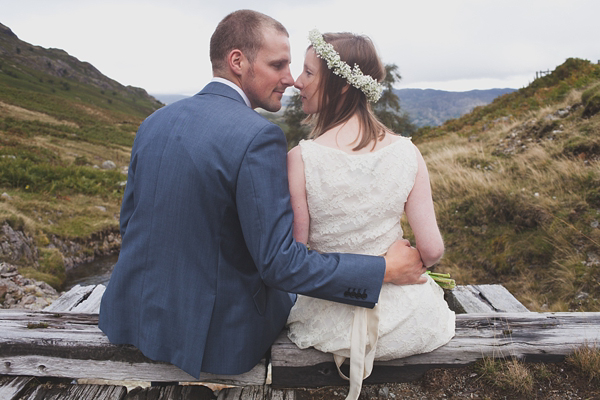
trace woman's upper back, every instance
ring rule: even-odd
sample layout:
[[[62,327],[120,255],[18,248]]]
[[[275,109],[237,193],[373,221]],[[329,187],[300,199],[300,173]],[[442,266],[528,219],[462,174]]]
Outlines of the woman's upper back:
[[[325,252],[350,252],[368,254],[383,254],[392,242],[402,236],[400,220],[406,200],[413,186],[418,167],[414,146],[408,138],[395,137],[391,144],[369,152],[350,153],[312,141],[304,141],[300,143],[306,183],[306,194],[310,216],[309,243],[313,249]]]

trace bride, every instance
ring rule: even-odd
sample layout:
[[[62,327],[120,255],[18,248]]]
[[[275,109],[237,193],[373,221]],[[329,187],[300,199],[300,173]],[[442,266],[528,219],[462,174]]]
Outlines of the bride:
[[[306,52],[303,71],[294,84],[302,98],[302,107],[312,125],[311,140],[304,140],[288,153],[288,171],[291,201],[294,212],[294,238],[320,252],[347,252],[380,255],[398,238],[402,238],[401,217],[405,212],[423,262],[427,267],[435,264],[442,256],[444,247],[435,216],[428,173],[423,157],[409,139],[395,134],[376,119],[369,104],[378,100],[382,92],[380,81],[385,77],[385,70],[372,43],[367,37],[346,33],[330,33],[322,35],[314,29],[309,36],[311,44]],[[449,341],[454,335],[455,316],[444,301],[442,289],[428,275],[422,275],[422,284],[399,286],[384,283],[378,303],[373,310],[300,295],[288,318],[289,338],[301,348],[313,347],[324,352],[333,353],[338,369],[346,358],[350,358],[350,377],[341,376],[351,381],[347,399],[358,399],[364,378],[371,373],[374,360],[388,360],[431,351]],[[349,289],[347,296],[362,296],[361,291]]]

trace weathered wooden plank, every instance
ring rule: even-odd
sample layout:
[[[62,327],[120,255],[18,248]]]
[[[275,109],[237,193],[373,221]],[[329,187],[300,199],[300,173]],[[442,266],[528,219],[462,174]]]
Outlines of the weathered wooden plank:
[[[214,399],[214,395],[211,389],[204,386],[185,386],[172,385],[167,386],[144,388],[137,388],[130,391],[127,395],[124,400],[210,400]]]
[[[459,313],[511,312],[528,312],[527,308],[520,303],[508,290],[501,285],[495,284],[490,285],[472,285],[458,286],[451,291],[447,291],[446,297],[449,302],[451,308]],[[100,285],[96,286],[92,285],[82,287],[77,285],[58,299],[51,305],[46,308],[45,311],[58,311],[63,312],[68,311],[86,313],[98,313],[101,299],[105,289],[105,285]]]
[[[528,361],[559,361],[579,347],[586,345],[600,343],[600,313],[528,313],[463,314],[457,315],[456,336],[447,344],[431,352],[385,362],[376,362],[373,373],[365,382],[372,383],[397,382],[414,380],[430,368],[436,368],[469,365],[484,357],[504,358],[511,357]],[[312,348],[301,350],[282,333],[271,349],[272,377],[272,384],[277,387],[319,386],[345,384],[338,375],[331,354],[323,353]]]
[[[296,393],[292,390],[275,389],[269,386],[249,386],[244,388],[239,387],[226,389],[220,391],[217,400],[296,400]]]
[[[445,297],[451,309],[458,313],[470,313],[515,312],[529,312],[529,310],[512,295],[504,286],[497,284],[489,285],[472,285],[458,286],[450,291],[445,291]]]
[[[529,310],[512,295],[504,286],[497,284],[488,284],[484,285],[472,285],[471,287],[478,292],[480,297],[488,303],[490,304],[494,311],[499,312],[511,313],[516,312],[529,312]]]
[[[79,304],[92,293],[96,286],[97,285],[92,285],[84,286],[76,285],[70,290],[62,295],[43,310],[50,312],[61,312],[70,311]]]
[[[32,393],[22,399],[25,400],[111,400],[122,400],[127,393],[127,389],[123,386],[101,385],[75,385],[53,384],[46,384],[44,385],[38,385]]]
[[[264,360],[247,373],[233,376],[225,375],[202,374],[198,380],[171,364],[153,361],[145,357],[139,350],[132,346],[111,344],[97,326],[98,314],[60,313],[34,312],[23,310],[0,310],[0,374],[96,379],[154,381],[172,381],[185,382],[189,381],[212,382],[239,385],[264,385],[266,378],[266,364]]]
[[[96,286],[86,299],[81,302],[71,309],[70,311],[74,312],[85,313],[91,313],[98,314],[99,312],[101,299],[106,287],[100,284]]]
[[[176,367],[167,363],[149,362],[107,361],[87,359],[73,359],[57,357],[36,355],[18,356],[4,356],[0,354],[0,374],[17,376],[28,375],[42,377],[56,377],[86,379],[100,379],[125,381],[186,382],[208,382],[232,385],[255,385],[264,384],[265,380],[266,361],[264,359],[250,371],[240,375],[216,375],[202,372],[198,380]]]
[[[5,400],[9,400],[18,399],[21,393],[27,385],[31,382],[33,378],[29,377],[0,377],[0,399]]]
[[[477,292],[473,291],[470,286],[458,286],[447,293],[445,297],[451,309],[460,314],[465,313],[491,313],[495,312],[491,305],[484,301]]]

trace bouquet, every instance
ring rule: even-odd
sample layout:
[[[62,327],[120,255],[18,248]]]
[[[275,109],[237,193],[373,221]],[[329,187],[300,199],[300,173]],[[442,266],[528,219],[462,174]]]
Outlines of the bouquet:
[[[426,274],[432,277],[435,282],[444,289],[451,289],[455,288],[456,284],[454,280],[450,278],[450,274],[436,273],[428,270],[427,269]]]

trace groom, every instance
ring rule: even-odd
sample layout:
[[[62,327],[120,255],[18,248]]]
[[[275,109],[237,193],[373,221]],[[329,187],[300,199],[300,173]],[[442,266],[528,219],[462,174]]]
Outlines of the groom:
[[[250,370],[265,354],[285,324],[296,293],[367,307],[375,306],[383,282],[418,283],[424,271],[417,251],[398,241],[384,258],[343,254],[319,254],[294,241],[292,234],[293,215],[290,205],[286,168],[286,141],[282,130],[252,110],[258,107],[271,111],[279,111],[284,90],[294,83],[289,69],[290,51],[287,31],[280,23],[265,15],[242,9],[229,15],[218,26],[211,39],[210,54],[215,79],[196,95],[158,110],[140,126],[132,151],[128,178],[121,211],[122,250],[101,303],[99,325],[113,343],[134,345],[151,359],[171,362],[197,378],[201,372],[220,374],[239,374]]]

